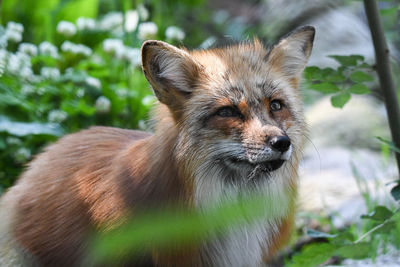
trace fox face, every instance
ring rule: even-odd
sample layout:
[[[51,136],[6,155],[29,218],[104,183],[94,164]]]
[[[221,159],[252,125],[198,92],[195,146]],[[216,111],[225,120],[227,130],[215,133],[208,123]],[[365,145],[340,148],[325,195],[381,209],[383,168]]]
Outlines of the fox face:
[[[303,141],[305,126],[302,110],[301,98],[298,91],[298,83],[311,51],[314,34],[314,27],[302,27],[280,40],[271,50],[266,48],[257,40],[220,49],[190,51],[179,49],[159,41],[147,41],[142,48],[143,70],[161,104],[160,110],[161,116],[170,116],[179,133],[176,148],[176,156],[190,173],[194,171],[199,176],[218,176],[221,183],[236,184],[255,184],[268,179],[279,171],[295,172]]]

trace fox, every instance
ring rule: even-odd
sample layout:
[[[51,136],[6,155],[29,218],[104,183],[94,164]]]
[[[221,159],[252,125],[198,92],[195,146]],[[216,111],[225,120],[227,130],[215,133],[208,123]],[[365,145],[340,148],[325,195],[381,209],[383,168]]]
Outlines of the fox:
[[[131,216],[153,208],[162,208],[174,204],[200,211],[208,205],[258,192],[268,197],[265,206],[269,206],[267,216],[253,225],[240,227],[193,248],[180,248],[175,252],[151,251],[125,262],[116,262],[114,266],[264,266],[289,239],[294,219],[298,168],[307,129],[303,112],[300,86],[302,73],[311,54],[315,33],[314,26],[304,26],[293,30],[270,48],[257,39],[215,48],[194,50],[179,48],[161,41],[151,40],[145,41],[141,48],[142,70],[157,99],[153,112],[153,133],[140,131],[98,126],[67,135],[48,147],[31,161],[16,183],[5,192],[0,201],[0,266],[95,266],[87,258],[91,234],[112,229]]]

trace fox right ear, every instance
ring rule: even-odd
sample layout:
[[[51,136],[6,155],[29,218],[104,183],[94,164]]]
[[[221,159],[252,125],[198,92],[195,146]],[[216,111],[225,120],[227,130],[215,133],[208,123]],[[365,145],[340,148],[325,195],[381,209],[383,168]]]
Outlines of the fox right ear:
[[[278,43],[270,52],[268,59],[268,63],[281,71],[285,75],[291,77],[299,77],[304,69],[306,65],[312,49],[315,33],[315,28],[311,26],[304,26],[294,30],[285,37],[281,39]]]
[[[147,79],[151,85],[156,96],[160,102],[165,104],[172,109],[178,109],[180,104],[189,96],[193,89],[195,81],[196,81],[201,69],[200,64],[196,63],[189,53],[184,50],[180,49],[161,41],[154,41],[150,40],[143,43],[141,50],[143,71]]]

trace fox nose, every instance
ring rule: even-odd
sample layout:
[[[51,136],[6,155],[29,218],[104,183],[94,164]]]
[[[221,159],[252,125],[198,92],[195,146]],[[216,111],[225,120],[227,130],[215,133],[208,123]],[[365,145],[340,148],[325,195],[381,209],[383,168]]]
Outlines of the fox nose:
[[[281,136],[277,136],[272,138],[269,142],[270,146],[274,149],[278,151],[283,153],[287,151],[289,148],[291,144],[289,137],[285,135]]]

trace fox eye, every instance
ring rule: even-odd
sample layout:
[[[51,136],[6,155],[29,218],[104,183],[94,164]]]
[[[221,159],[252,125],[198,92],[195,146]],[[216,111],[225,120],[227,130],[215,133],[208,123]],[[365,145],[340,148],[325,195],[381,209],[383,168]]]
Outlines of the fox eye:
[[[283,105],[281,101],[279,100],[272,100],[270,103],[270,110],[274,112],[274,111],[278,111],[282,109]]]
[[[230,106],[226,106],[217,110],[216,115],[222,117],[240,117],[243,115],[235,108]]]

